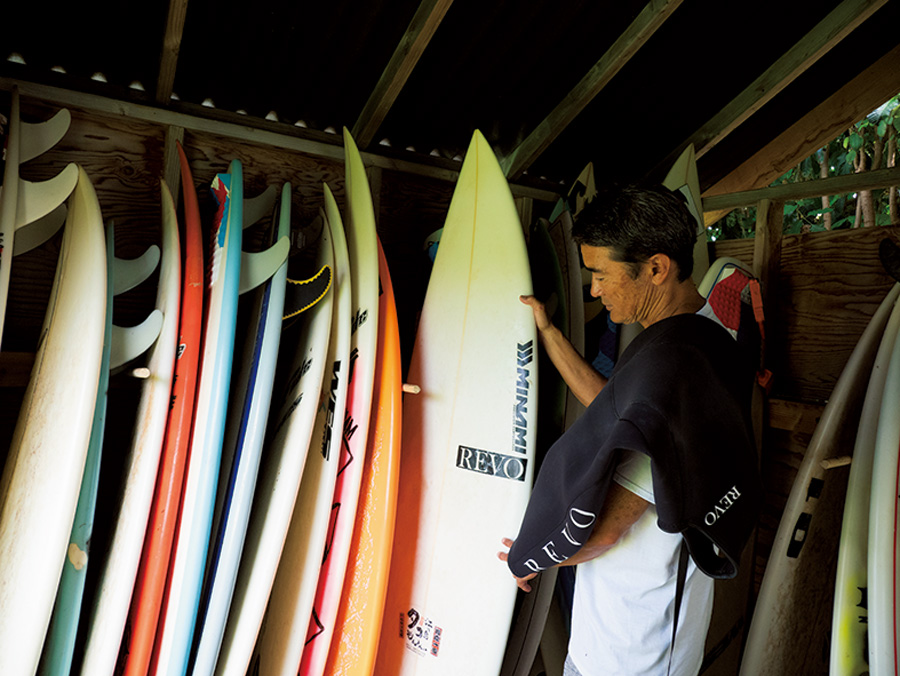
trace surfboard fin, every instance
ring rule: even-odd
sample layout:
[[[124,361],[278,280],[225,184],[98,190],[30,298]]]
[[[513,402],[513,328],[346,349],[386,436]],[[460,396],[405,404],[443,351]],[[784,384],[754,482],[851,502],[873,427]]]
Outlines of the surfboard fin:
[[[316,305],[327,293],[331,286],[333,275],[331,267],[324,264],[321,269],[312,277],[306,280],[287,280],[283,320],[288,320],[302,313]]]
[[[121,327],[116,325],[112,325],[110,351],[110,367],[111,371],[120,367],[136,358],[148,350],[157,339],[161,330],[163,321],[163,312],[155,308],[141,324],[133,327]]]
[[[284,236],[268,249],[257,253],[242,252],[241,257],[239,292],[241,294],[253,289],[272,277],[281,265],[286,262],[290,248],[289,237]]]
[[[113,281],[114,286],[113,294],[118,295],[134,288],[150,277],[159,264],[161,253],[158,245],[151,245],[142,255],[134,259],[124,259],[115,257],[113,263],[114,268]]]
[[[78,166],[71,162],[66,168],[55,177],[41,182],[31,182],[19,178],[19,189],[16,210],[16,219],[15,228],[19,229],[45,216],[53,211],[68,198],[76,186],[78,179]]]
[[[568,195],[568,205],[575,218],[591,200],[596,196],[597,192],[594,175],[593,162],[588,162],[570,189]]]
[[[273,210],[275,204],[277,193],[277,189],[275,185],[270,185],[265,191],[256,197],[243,199],[242,224],[244,230],[256,223]]]
[[[37,123],[21,122],[21,131],[19,164],[24,163],[46,152],[58,143],[64,136],[68,130],[71,122],[71,113],[66,109],[60,109],[51,119]]]
[[[13,245],[13,256],[21,255],[43,244],[59,231],[67,217],[67,206],[63,203],[44,217],[40,218],[17,231]]]

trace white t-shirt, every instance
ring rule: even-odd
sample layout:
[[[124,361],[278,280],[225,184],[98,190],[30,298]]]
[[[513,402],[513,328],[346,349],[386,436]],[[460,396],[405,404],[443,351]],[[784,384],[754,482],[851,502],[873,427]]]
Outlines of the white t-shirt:
[[[638,452],[628,451],[623,454],[614,476],[616,482],[652,504],[616,545],[599,557],[578,565],[575,584],[569,655],[582,676],[659,676],[666,673],[671,642],[678,563],[682,536],[663,532],[658,526],[653,490],[650,457]],[[714,580],[698,570],[691,559],[688,566],[671,667],[671,676],[697,675],[702,664],[706,637],[712,612]],[[708,304],[697,313],[718,321]]]
[[[655,506],[651,505],[616,545],[600,557],[578,565],[575,587],[569,655],[583,676],[659,676],[666,673],[672,633],[675,591],[681,535],[665,533],[658,526]],[[713,580],[696,569],[695,565],[689,561],[672,662],[671,676],[684,676],[698,673],[703,658],[705,641],[713,606]],[[642,453],[625,453],[616,471],[615,481],[648,501],[653,502],[650,458]]]

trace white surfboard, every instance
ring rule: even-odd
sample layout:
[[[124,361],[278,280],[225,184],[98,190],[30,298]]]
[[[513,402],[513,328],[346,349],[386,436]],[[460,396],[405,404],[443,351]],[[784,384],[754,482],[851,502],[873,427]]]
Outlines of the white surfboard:
[[[64,562],[82,478],[99,383],[106,315],[106,249],[102,219],[97,198],[86,172],[79,168],[78,182],[70,202],[57,269],[32,373],[22,404],[0,483],[0,638],[0,673],[29,675],[36,670]]]
[[[143,257],[133,261],[115,258],[114,224],[110,221],[106,230],[107,264],[107,307],[103,358],[89,446],[65,564],[61,576],[50,624],[44,642],[38,674],[63,675],[70,673],[89,565],[92,563],[91,543],[99,484],[107,405],[107,394],[111,365],[110,359],[115,346],[111,344],[116,338],[112,321],[114,296],[128,286],[116,282],[116,272],[128,270],[131,263],[141,268]],[[130,346],[118,346],[120,357],[137,357],[139,353],[132,354],[127,351]]]
[[[548,230],[555,247],[562,271],[567,292],[568,325],[561,329],[580,355],[585,355],[585,306],[583,300],[581,261],[578,246],[572,237],[573,220],[571,212],[567,209],[563,209],[557,218],[550,223]],[[586,408],[569,389],[568,389],[565,407],[565,429],[572,425]]]
[[[352,310],[353,314],[350,349],[354,360],[350,375],[344,424],[344,433],[332,506],[332,519],[309,628],[299,672],[300,676],[322,676],[335,628],[356,517],[368,439],[377,349],[379,284],[377,239],[374,209],[367,176],[358,150],[348,130],[344,129],[346,185],[347,189],[346,230],[351,279]]]
[[[782,675],[793,671],[792,663],[806,661],[802,650],[818,652],[819,641],[804,635],[814,629],[810,606],[820,602],[823,568],[827,570],[826,552],[814,551],[819,545],[814,534],[825,507],[819,497],[828,490],[829,474],[838,470],[824,470],[820,464],[822,460],[849,454],[853,443],[852,430],[856,430],[861,402],[884,328],[900,292],[900,283],[892,288],[870,321],[849,358],[834,388],[802,461],[778,527],[756,604],[745,646],[740,672],[742,676]]]
[[[216,501],[216,510],[202,596],[198,613],[198,635],[191,670],[193,676],[211,675],[214,671],[232,598],[256,484],[274,382],[284,304],[291,215],[291,186],[287,182],[282,188],[280,202],[272,215],[267,243],[269,252],[283,250],[285,257],[278,256],[270,261],[269,276],[258,288],[252,289],[252,306],[247,316],[242,359],[236,375],[236,387],[230,401]],[[242,272],[251,266],[245,265],[242,261]],[[245,212],[245,226],[250,221]]]
[[[286,330],[279,358],[279,368],[289,368],[289,375],[277,414],[270,422],[272,438],[266,445],[229,615],[215,673],[220,676],[245,676],[263,618],[292,515],[319,405],[328,354],[335,294],[333,289],[313,307],[302,314],[298,324]],[[329,225],[322,212],[318,220],[322,227],[315,268],[335,267],[333,241]],[[350,296],[346,294],[348,314]]]
[[[872,472],[878,424],[889,362],[900,328],[900,304],[895,303],[876,355],[867,387],[852,457],[845,502],[836,575],[829,669],[830,676],[861,676],[869,672],[868,646],[867,579],[869,512],[873,476]]]
[[[898,620],[900,616],[900,590],[898,586],[898,554],[898,508],[900,480],[900,459],[897,452],[900,447],[900,357],[900,334],[892,346],[878,419],[872,468],[871,495],[869,504],[867,573],[868,577],[868,621],[869,671],[874,676],[897,673],[900,644],[898,640]]]
[[[537,389],[536,333],[531,310],[519,301],[519,294],[531,294],[531,279],[524,237],[509,187],[491,149],[480,132],[475,132],[461,169],[426,294],[407,379],[422,390],[404,401],[401,477],[390,579],[375,674],[496,676],[500,671],[517,589],[508,569],[495,555],[502,538],[518,531],[532,485]]]
[[[325,185],[325,212],[333,237],[335,257],[334,281],[335,305],[324,380],[314,429],[291,519],[266,611],[251,661],[250,672],[259,676],[284,675],[296,676],[299,668],[327,536],[342,440],[350,364],[351,300],[351,273],[341,217],[330,189]]]
[[[108,551],[104,552],[103,566],[90,615],[81,670],[83,674],[111,674],[115,667],[139,563],[167,421],[176,353],[181,286],[181,257],[178,227],[173,200],[167,185],[161,180],[162,246],[156,307],[161,313],[162,327],[146,359],[150,377],[143,380],[133,437],[124,470],[124,483]]]

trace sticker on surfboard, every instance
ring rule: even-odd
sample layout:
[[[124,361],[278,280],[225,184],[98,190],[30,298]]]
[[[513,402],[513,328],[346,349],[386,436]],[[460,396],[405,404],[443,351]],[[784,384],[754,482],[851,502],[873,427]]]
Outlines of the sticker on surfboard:
[[[438,657],[442,633],[442,628],[436,625],[432,619],[425,616],[415,608],[411,608],[406,613],[400,615],[401,635],[405,637],[405,646],[408,650],[421,657],[428,656]]]

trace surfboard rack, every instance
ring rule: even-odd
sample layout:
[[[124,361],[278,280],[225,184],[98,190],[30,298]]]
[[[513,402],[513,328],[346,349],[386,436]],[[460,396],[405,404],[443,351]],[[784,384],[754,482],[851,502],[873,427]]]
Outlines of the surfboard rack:
[[[402,386],[403,393],[414,394],[419,394],[421,391],[421,387],[417,385],[405,383]]]
[[[852,460],[851,456],[839,456],[837,457],[824,459],[820,463],[821,468],[827,470],[846,466],[851,464]]]

